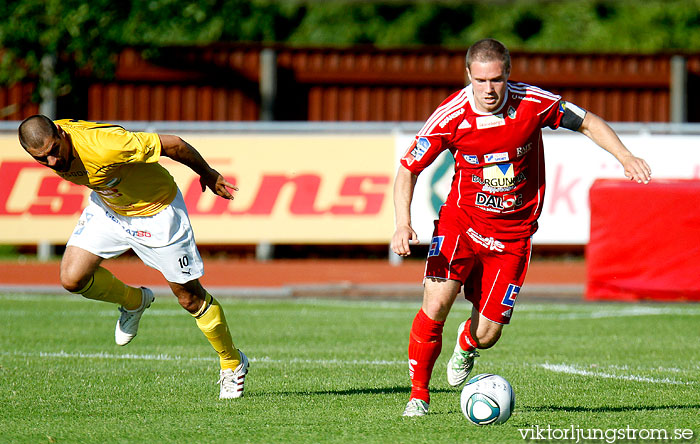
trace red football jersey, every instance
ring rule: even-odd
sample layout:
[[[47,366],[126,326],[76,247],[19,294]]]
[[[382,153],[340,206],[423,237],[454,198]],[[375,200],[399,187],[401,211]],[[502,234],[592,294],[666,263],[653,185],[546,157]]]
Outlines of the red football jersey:
[[[420,131],[401,161],[402,165],[416,175],[433,162],[442,151],[450,150],[455,160],[455,172],[445,205],[461,209],[475,230],[482,234],[499,239],[512,239],[528,237],[536,231],[538,218],[541,213],[545,190],[545,167],[541,128],[547,126],[555,129],[559,127],[563,113],[561,97],[536,87],[522,83],[508,82],[506,98],[499,109],[491,113],[483,113],[476,110],[471,85],[451,95],[436,109]]]

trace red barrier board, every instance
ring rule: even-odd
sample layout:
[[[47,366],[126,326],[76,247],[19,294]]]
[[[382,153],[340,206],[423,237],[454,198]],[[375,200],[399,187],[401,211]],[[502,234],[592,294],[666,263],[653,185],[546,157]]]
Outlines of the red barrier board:
[[[700,301],[700,180],[655,180],[645,185],[623,180],[600,179],[595,181],[590,190],[591,222],[589,243],[586,248],[587,274],[586,300],[598,300],[638,301],[643,300],[668,301]]]

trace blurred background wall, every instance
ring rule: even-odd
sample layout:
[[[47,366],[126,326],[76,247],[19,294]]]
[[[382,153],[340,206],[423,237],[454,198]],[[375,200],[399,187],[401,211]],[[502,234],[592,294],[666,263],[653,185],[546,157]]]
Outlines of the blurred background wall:
[[[158,121],[244,121],[267,120],[294,121],[422,121],[448,94],[465,86],[465,51],[434,47],[407,49],[379,49],[372,47],[335,48],[272,46],[245,44],[214,44],[204,47],[169,47],[160,49],[158,57],[145,59],[137,48],[126,48],[117,54],[114,75],[109,79],[100,79],[85,72],[74,78],[70,96],[56,100],[56,115],[104,121],[123,120]],[[700,92],[700,54],[580,54],[513,51],[512,80],[533,84],[556,93],[610,121],[619,122],[641,122],[700,121],[700,100],[687,100]],[[4,120],[17,120],[38,112],[40,103],[32,100],[37,81],[29,79],[0,88],[0,107]]]

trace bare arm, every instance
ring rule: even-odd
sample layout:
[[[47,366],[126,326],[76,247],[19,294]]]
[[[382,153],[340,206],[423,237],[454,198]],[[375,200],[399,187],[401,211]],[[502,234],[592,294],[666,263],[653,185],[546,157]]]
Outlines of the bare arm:
[[[391,241],[391,248],[398,256],[406,256],[410,255],[410,243],[418,243],[417,235],[411,225],[410,207],[413,196],[415,185],[418,177],[401,165],[398,170],[394,185],[394,202],[395,210],[396,228]]]
[[[203,192],[208,188],[212,190],[215,194],[227,199],[233,199],[234,197],[228,189],[236,191],[239,189],[230,183],[217,171],[210,166],[197,150],[178,136],[170,135],[159,135],[162,145],[161,154],[187,166],[200,176],[200,184]]]
[[[606,122],[598,116],[588,111],[578,131],[585,135],[601,147],[612,154],[619,161],[623,167],[625,176],[640,183],[648,183],[651,179],[651,170],[648,164],[642,159],[633,155],[624,145],[620,140],[618,136]]]

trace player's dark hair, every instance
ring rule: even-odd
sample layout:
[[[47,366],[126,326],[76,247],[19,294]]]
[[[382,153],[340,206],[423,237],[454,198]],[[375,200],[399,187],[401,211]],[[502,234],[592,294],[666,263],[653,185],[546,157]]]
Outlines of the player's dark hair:
[[[511,59],[508,49],[499,41],[491,38],[487,38],[478,41],[469,48],[466,57],[466,65],[469,70],[474,61],[484,62],[499,61],[503,63],[504,70],[508,74],[510,73],[511,65]]]
[[[51,119],[43,115],[37,114],[27,118],[19,125],[18,130],[19,139],[20,143],[25,150],[30,149],[36,149],[42,147],[47,138],[55,139],[59,137],[57,128]]]

